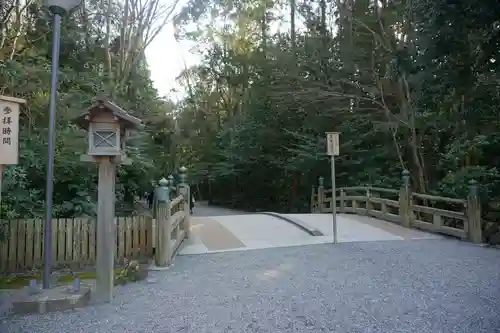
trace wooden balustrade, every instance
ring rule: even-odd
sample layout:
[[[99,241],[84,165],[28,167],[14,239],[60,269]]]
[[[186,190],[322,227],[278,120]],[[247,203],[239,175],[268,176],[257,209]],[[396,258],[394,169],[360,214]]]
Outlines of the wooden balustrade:
[[[404,186],[399,190],[374,187],[343,187],[336,189],[337,213],[349,213],[369,216],[399,224],[406,227],[413,227],[427,231],[434,232],[455,237],[477,243],[482,243],[481,211],[477,195],[477,187],[475,183],[471,183],[469,190],[469,197],[465,199],[450,198],[418,193],[412,193],[408,185]],[[321,184],[316,191],[313,187],[311,195],[311,212],[316,213],[327,213],[333,211],[332,198],[332,189],[323,189]]]
[[[168,258],[169,261],[173,258],[178,251],[182,242],[186,237],[188,233],[187,228],[185,221],[187,220],[186,217],[189,217],[189,207],[186,212],[184,205],[186,198],[181,194],[171,201],[170,205],[171,209],[171,214],[169,220],[168,219],[170,225],[169,227],[171,231],[170,236],[170,250],[169,252],[170,258]]]
[[[186,182],[186,168],[181,168],[181,182],[176,189],[177,197],[170,198],[171,188],[168,181],[163,178],[160,182],[160,186],[157,190],[156,196],[158,200],[154,232],[155,244],[155,262],[157,266],[167,266],[179,251],[182,243],[185,239],[190,237],[190,199],[189,186]]]

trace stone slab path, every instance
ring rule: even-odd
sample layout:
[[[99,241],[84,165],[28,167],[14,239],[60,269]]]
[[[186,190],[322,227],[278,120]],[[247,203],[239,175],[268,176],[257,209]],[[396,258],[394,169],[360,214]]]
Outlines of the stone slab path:
[[[291,223],[269,215],[244,213],[219,207],[212,207],[202,204],[195,208],[195,214],[192,218],[192,233],[193,237],[184,244],[180,254],[196,254],[233,251],[239,251],[292,246],[331,243],[333,239],[332,214],[283,214],[304,222],[308,225],[320,230],[325,236],[312,236]],[[392,241],[423,239],[442,239],[441,236],[399,226],[395,224],[369,217],[346,214],[339,214],[337,217],[339,242]]]

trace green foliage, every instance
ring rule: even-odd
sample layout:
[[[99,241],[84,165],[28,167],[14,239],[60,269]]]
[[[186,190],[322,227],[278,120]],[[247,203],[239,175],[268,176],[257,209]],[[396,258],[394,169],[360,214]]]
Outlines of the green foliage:
[[[80,162],[80,155],[86,152],[86,133],[72,125],[70,120],[88,108],[96,97],[105,96],[145,122],[147,128],[128,140],[128,156],[132,158],[132,166],[119,166],[116,188],[118,205],[117,215],[132,210],[135,196],[141,196],[151,188],[151,182],[166,174],[173,167],[174,153],[171,149],[174,104],[170,101],[161,99],[152,85],[143,51],[148,39],[149,29],[156,29],[159,23],[155,21],[164,16],[162,5],[152,8],[147,17],[133,20],[134,12],[143,10],[140,6],[151,6],[156,0],[150,0],[131,8],[129,1],[120,2],[114,1],[103,2],[87,1],[68,18],[63,19],[62,30],[59,80],[57,100],[57,130],[55,147],[54,198],[54,218],[96,214],[97,168],[95,164]],[[23,2],[6,0],[0,6],[0,31],[0,94],[27,99],[26,107],[22,109],[20,124],[20,160],[18,165],[6,167],[3,176],[1,217],[5,219],[40,217],[44,212],[47,154],[48,101],[51,66],[51,15],[40,8],[40,2],[35,1],[28,7],[23,7]],[[105,29],[108,23],[110,27],[109,32]]]
[[[329,184],[330,168],[325,152],[325,131],[340,131],[341,153],[337,160],[337,186],[368,185],[398,188],[401,183],[401,170],[409,169],[414,190],[464,198],[469,180],[476,179],[480,185],[487,218],[496,221],[500,189],[499,127],[498,112],[500,4],[495,0],[477,2],[433,0],[379,1],[377,8],[368,0],[330,2],[322,1],[217,0],[205,1],[193,0],[180,10],[175,20],[178,36],[198,42],[203,58],[201,64],[186,69],[178,78],[189,94],[177,105],[159,98],[152,86],[143,53],[143,31],[130,20],[122,7],[89,0],[79,14],[63,23],[60,81],[58,100],[58,133],[56,146],[55,211],[57,215],[95,214],[96,167],[79,161],[79,155],[85,151],[84,135],[67,121],[88,106],[96,95],[105,95],[146,122],[146,129],[129,140],[129,154],[135,164],[120,168],[116,190],[123,210],[131,209],[132,198],[149,189],[150,182],[185,164],[202,195],[220,203],[252,209],[284,211],[307,209],[311,186],[322,175]],[[43,214],[46,155],[48,86],[50,78],[50,26],[48,14],[40,11],[36,2],[23,13],[22,24],[6,14],[14,0],[0,6],[1,37],[0,52],[0,93],[26,98],[29,106],[22,112],[21,163],[5,170],[2,215],[10,218]],[[290,21],[290,28],[274,29],[281,21]]]
[[[480,184],[484,202],[498,202],[500,190],[498,147],[499,143],[498,99],[499,33],[500,2],[492,0],[470,5],[470,1],[455,1],[453,5],[443,0],[381,1],[376,9],[372,1],[354,0],[352,10],[340,1],[332,10],[322,0],[305,3],[257,0],[252,2],[193,1],[182,10],[176,25],[182,36],[207,43],[202,64],[184,71],[179,80],[188,88],[189,96],[180,107],[179,117],[189,158],[207,196],[214,201],[251,209],[300,210],[307,206],[310,189],[320,175],[329,183],[330,168],[325,152],[325,131],[340,131],[341,155],[337,159],[338,186],[370,184],[396,188],[401,185],[401,170],[409,169],[414,190],[456,197],[465,197],[469,180],[476,179]],[[306,28],[282,33],[270,28],[281,20],[270,13],[289,13],[292,28],[301,23]],[[214,17],[222,18],[226,13],[233,13],[223,28],[212,24]],[[486,204],[485,209],[489,219],[499,219],[491,205]],[[335,19],[335,29],[331,29],[328,19]]]

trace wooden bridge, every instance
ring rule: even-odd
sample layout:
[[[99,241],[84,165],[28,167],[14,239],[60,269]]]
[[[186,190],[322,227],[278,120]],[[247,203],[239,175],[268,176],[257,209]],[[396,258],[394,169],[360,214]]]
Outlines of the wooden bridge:
[[[348,213],[372,217],[386,221],[392,222],[407,228],[414,228],[450,236],[476,243],[482,243],[481,209],[478,197],[476,181],[472,181],[469,186],[469,196],[465,199],[450,198],[412,192],[409,183],[409,173],[403,172],[403,185],[400,190],[375,187],[345,187],[337,189],[335,197],[339,213]],[[315,213],[323,213],[332,212],[333,208],[332,191],[324,188],[322,178],[316,190],[313,186],[311,197],[311,211]]]
[[[430,239],[439,239],[443,236],[448,236],[472,243],[482,243],[481,211],[475,182],[470,182],[468,198],[463,199],[449,198],[412,192],[407,171],[403,172],[401,189],[390,189],[375,187],[343,187],[336,189],[335,198],[338,216],[337,218],[339,242]],[[198,213],[189,218],[189,230],[182,234],[186,236],[182,248],[177,245],[168,253],[177,254],[197,254],[292,246],[312,244],[331,243],[333,236],[332,221],[333,201],[332,190],[324,188],[323,179],[319,178],[318,186],[313,186],[311,197],[311,214],[243,213],[234,212],[230,215],[203,214],[203,206],[198,207]],[[167,228],[174,230],[182,224],[176,222]],[[176,221],[181,217],[176,213],[172,219]],[[174,204],[181,199],[174,199]],[[179,231],[174,238],[178,239]]]

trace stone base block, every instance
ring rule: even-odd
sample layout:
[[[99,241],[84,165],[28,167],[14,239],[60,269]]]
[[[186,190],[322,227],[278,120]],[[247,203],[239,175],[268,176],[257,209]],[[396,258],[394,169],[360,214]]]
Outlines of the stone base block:
[[[11,313],[16,314],[43,313],[58,311],[61,311],[83,307],[87,305],[90,299],[91,291],[91,287],[86,285],[81,285],[79,292],[70,291],[72,286],[64,285],[51,288],[52,289],[42,289],[35,293],[29,293],[27,290],[17,294],[12,300]]]

